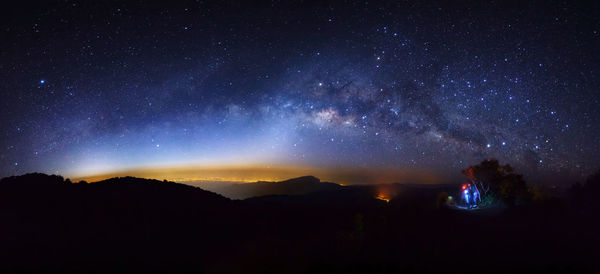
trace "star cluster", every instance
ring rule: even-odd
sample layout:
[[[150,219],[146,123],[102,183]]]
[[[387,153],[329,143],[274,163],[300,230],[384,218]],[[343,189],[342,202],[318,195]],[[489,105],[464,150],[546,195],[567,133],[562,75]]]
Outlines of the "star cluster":
[[[36,171],[78,176],[122,169],[158,166],[273,164],[289,165],[430,170],[455,178],[460,169],[492,156],[515,167],[530,178],[580,178],[598,169],[599,138],[600,35],[599,8],[575,3],[527,3],[511,6],[493,2],[449,3],[414,1],[397,3],[357,2],[341,4],[309,3],[191,2],[170,4],[61,1],[6,10],[2,20],[0,61],[1,93],[0,176]]]

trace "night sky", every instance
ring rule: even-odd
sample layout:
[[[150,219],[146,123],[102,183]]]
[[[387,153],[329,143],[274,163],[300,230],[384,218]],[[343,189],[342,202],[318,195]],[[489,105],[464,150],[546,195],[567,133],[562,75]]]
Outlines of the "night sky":
[[[462,169],[490,157],[512,165],[532,181],[551,181],[557,178],[581,179],[599,168],[600,140],[600,7],[581,3],[544,1],[514,5],[479,1],[455,3],[415,1],[386,4],[369,1],[327,4],[269,2],[263,5],[251,5],[251,1],[158,3],[91,1],[44,2],[3,9],[0,20],[0,177],[38,171],[75,177],[152,167],[269,166],[359,169],[364,170],[392,169],[440,174],[448,180],[456,179]]]

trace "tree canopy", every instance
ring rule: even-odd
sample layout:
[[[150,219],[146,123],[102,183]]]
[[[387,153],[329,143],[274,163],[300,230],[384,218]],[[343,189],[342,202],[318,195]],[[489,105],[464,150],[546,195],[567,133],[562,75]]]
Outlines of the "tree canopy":
[[[526,183],[521,174],[514,173],[514,169],[509,165],[501,165],[498,160],[494,159],[485,160],[478,164],[474,165],[462,170],[463,174],[479,188],[482,198],[485,204],[490,204],[498,202],[503,202],[508,205],[515,205],[526,201],[530,199],[530,194]]]

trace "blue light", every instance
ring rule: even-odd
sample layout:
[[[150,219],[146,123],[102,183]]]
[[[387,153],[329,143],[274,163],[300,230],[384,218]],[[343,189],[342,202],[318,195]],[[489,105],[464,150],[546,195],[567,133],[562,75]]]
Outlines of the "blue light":
[[[40,84],[45,84],[45,80],[43,78],[41,81],[40,79]]]

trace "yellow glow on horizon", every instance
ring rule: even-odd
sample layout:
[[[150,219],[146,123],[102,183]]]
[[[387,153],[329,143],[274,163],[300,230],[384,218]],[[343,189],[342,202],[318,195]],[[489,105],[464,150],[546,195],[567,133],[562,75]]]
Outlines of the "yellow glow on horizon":
[[[377,169],[340,167],[324,167],[261,165],[244,165],[230,166],[205,165],[199,166],[151,167],[117,171],[108,173],[96,174],[74,177],[73,181],[85,180],[89,182],[93,182],[115,177],[121,177],[130,176],[162,180],[164,179],[177,182],[210,181],[250,182],[263,181],[279,181],[302,176],[312,175],[324,181],[337,183],[342,185],[361,184],[375,184],[399,182],[404,183],[423,183],[428,184],[441,182],[440,177],[429,172],[396,168],[381,168]]]

